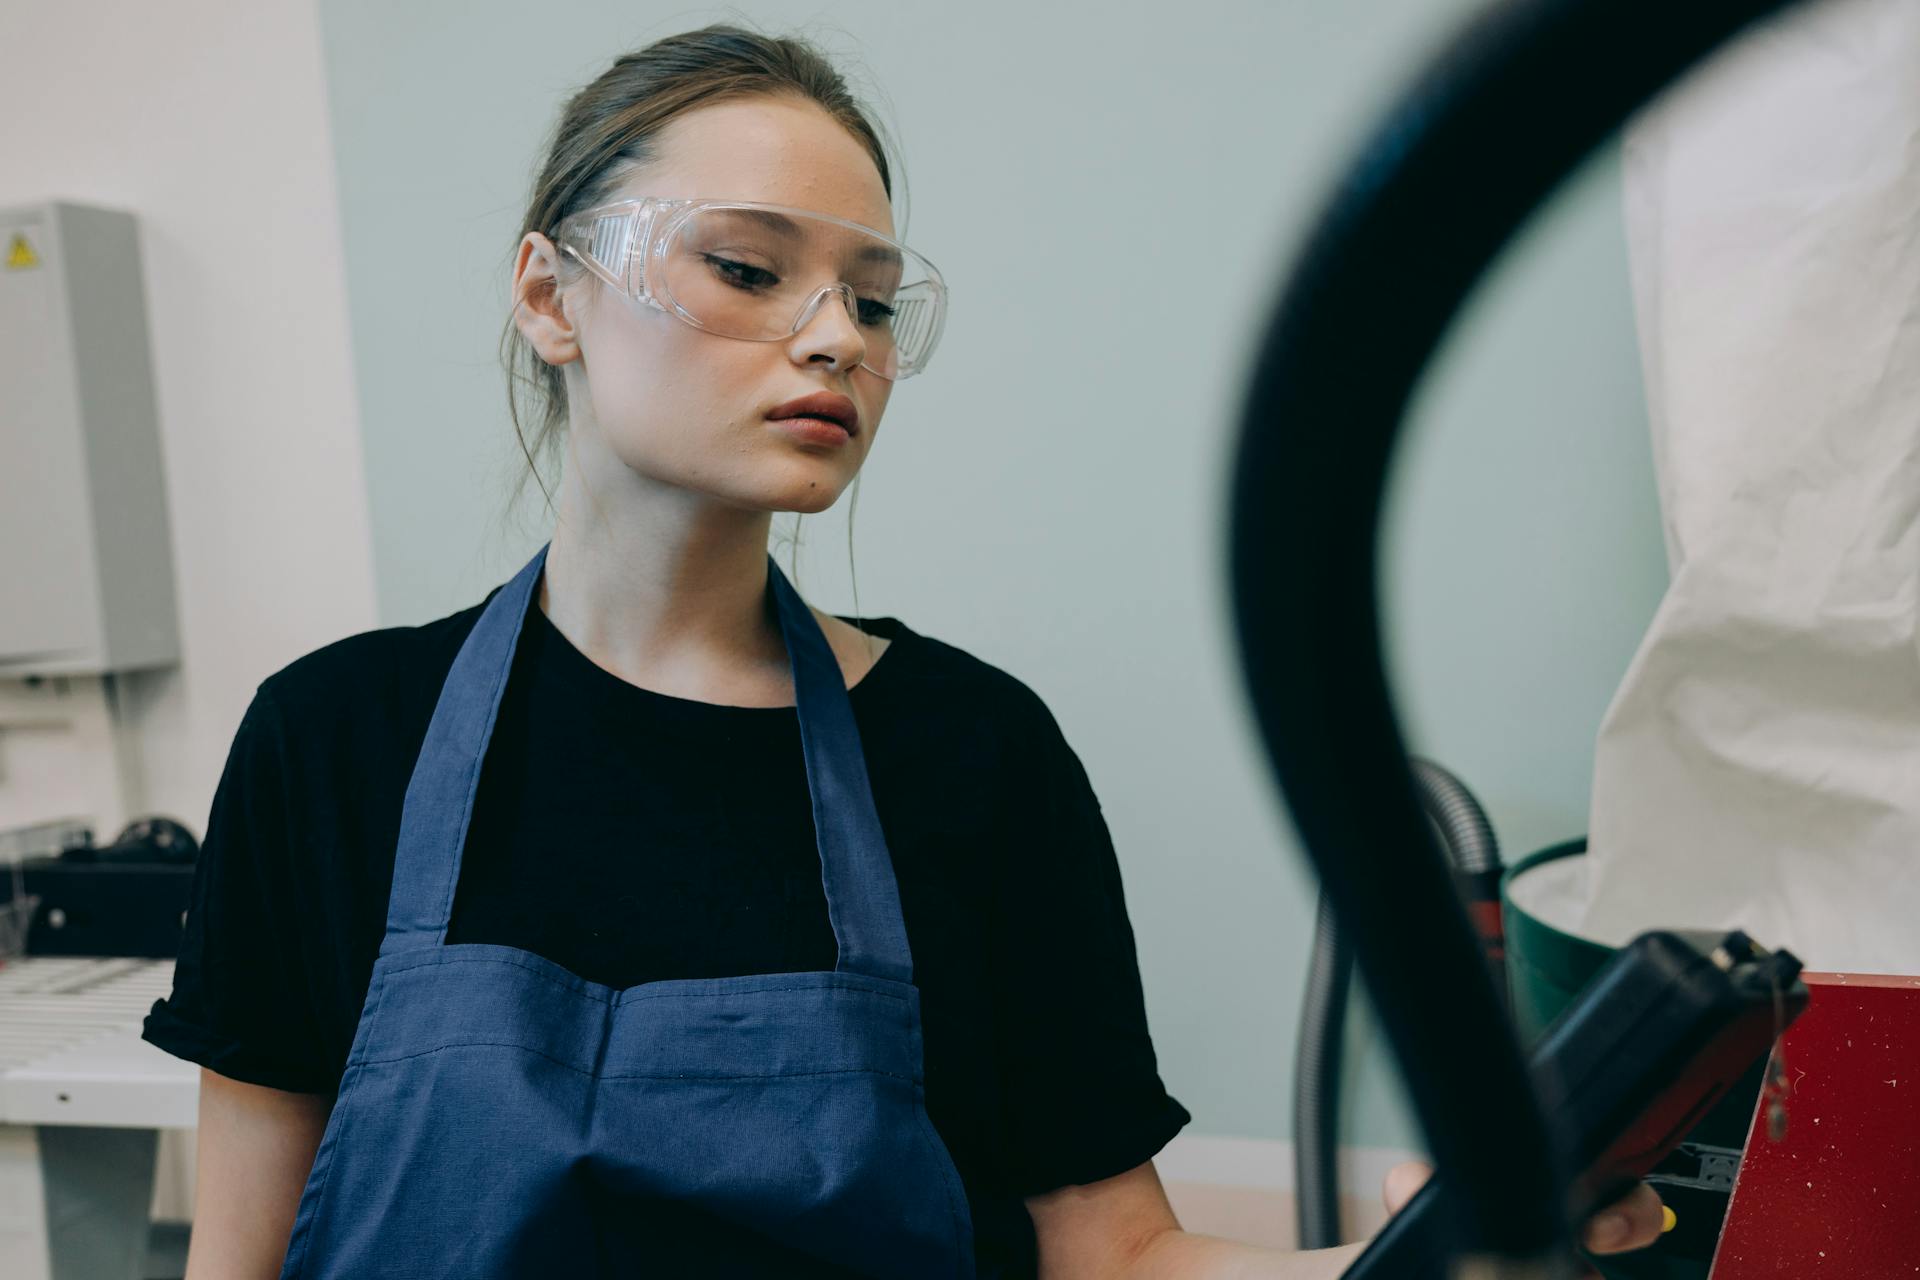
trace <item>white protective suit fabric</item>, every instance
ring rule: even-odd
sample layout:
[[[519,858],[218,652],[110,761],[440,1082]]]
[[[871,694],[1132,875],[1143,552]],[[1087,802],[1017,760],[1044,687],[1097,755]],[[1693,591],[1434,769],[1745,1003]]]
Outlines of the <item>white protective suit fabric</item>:
[[[1597,741],[1584,916],[1575,931],[1615,944],[1651,926],[1742,927],[1764,944],[1789,946],[1812,969],[1920,974],[1920,4],[1912,0],[1833,0],[1792,11],[1748,35],[1634,121],[1624,141],[1625,223],[1672,585],[1608,712]]]

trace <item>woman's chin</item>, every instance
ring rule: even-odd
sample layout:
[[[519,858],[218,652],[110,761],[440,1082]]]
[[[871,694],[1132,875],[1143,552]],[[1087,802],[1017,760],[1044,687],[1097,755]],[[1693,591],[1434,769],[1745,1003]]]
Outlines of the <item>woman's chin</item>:
[[[772,510],[812,514],[827,510],[836,503],[852,481],[841,463],[833,458],[810,457],[796,460],[790,458],[775,474],[768,477],[769,482],[763,493],[763,505]]]
[[[830,508],[838,499],[842,491],[839,487],[822,484],[816,487],[802,489],[786,496],[784,500],[778,502],[770,509],[806,514],[817,514]]]

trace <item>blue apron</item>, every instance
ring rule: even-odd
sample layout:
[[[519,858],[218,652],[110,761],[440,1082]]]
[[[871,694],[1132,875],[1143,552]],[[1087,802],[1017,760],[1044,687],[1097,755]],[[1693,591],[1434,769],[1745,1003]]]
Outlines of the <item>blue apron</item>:
[[[973,1231],[961,1178],[924,1108],[919,1002],[899,899],[842,674],[817,622],[769,556],[769,587],[794,676],[799,724],[829,914],[839,950],[835,970],[650,982],[622,989],[590,982],[542,956],[502,944],[445,943],[475,791],[526,611],[547,554],[545,546],[486,606],[449,670],[405,796],[386,930],[336,1099],[298,1206],[281,1278],[723,1276],[973,1277]]]

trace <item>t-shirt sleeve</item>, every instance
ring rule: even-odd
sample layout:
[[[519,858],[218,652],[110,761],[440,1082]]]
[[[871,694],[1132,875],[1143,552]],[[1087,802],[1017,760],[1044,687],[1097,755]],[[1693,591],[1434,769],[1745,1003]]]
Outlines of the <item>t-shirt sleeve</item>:
[[[237,1080],[296,1092],[331,1093],[335,1085],[318,1070],[323,1058],[297,948],[303,931],[295,927],[300,894],[293,868],[286,745],[283,721],[266,685],[257,690],[239,726],[213,800],[196,865],[171,994],[155,1002],[143,1023],[142,1038],[167,1052]]]
[[[1000,946],[995,947],[998,1035],[1011,1192],[1026,1196],[1115,1176],[1151,1159],[1192,1117],[1162,1083],[1147,1023],[1140,974],[1117,858],[1104,816],[1085,769],[1044,704],[1028,691],[1029,710],[1020,717],[1025,737],[1022,832],[1011,843],[997,904]]]

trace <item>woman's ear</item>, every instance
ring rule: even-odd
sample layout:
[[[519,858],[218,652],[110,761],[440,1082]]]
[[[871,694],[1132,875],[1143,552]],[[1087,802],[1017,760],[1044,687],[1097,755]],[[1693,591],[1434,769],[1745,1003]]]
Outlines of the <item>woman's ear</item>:
[[[512,289],[514,324],[538,354],[548,365],[559,366],[581,358],[576,329],[558,289],[556,274],[558,252],[550,240],[534,231],[525,234],[517,252]]]

